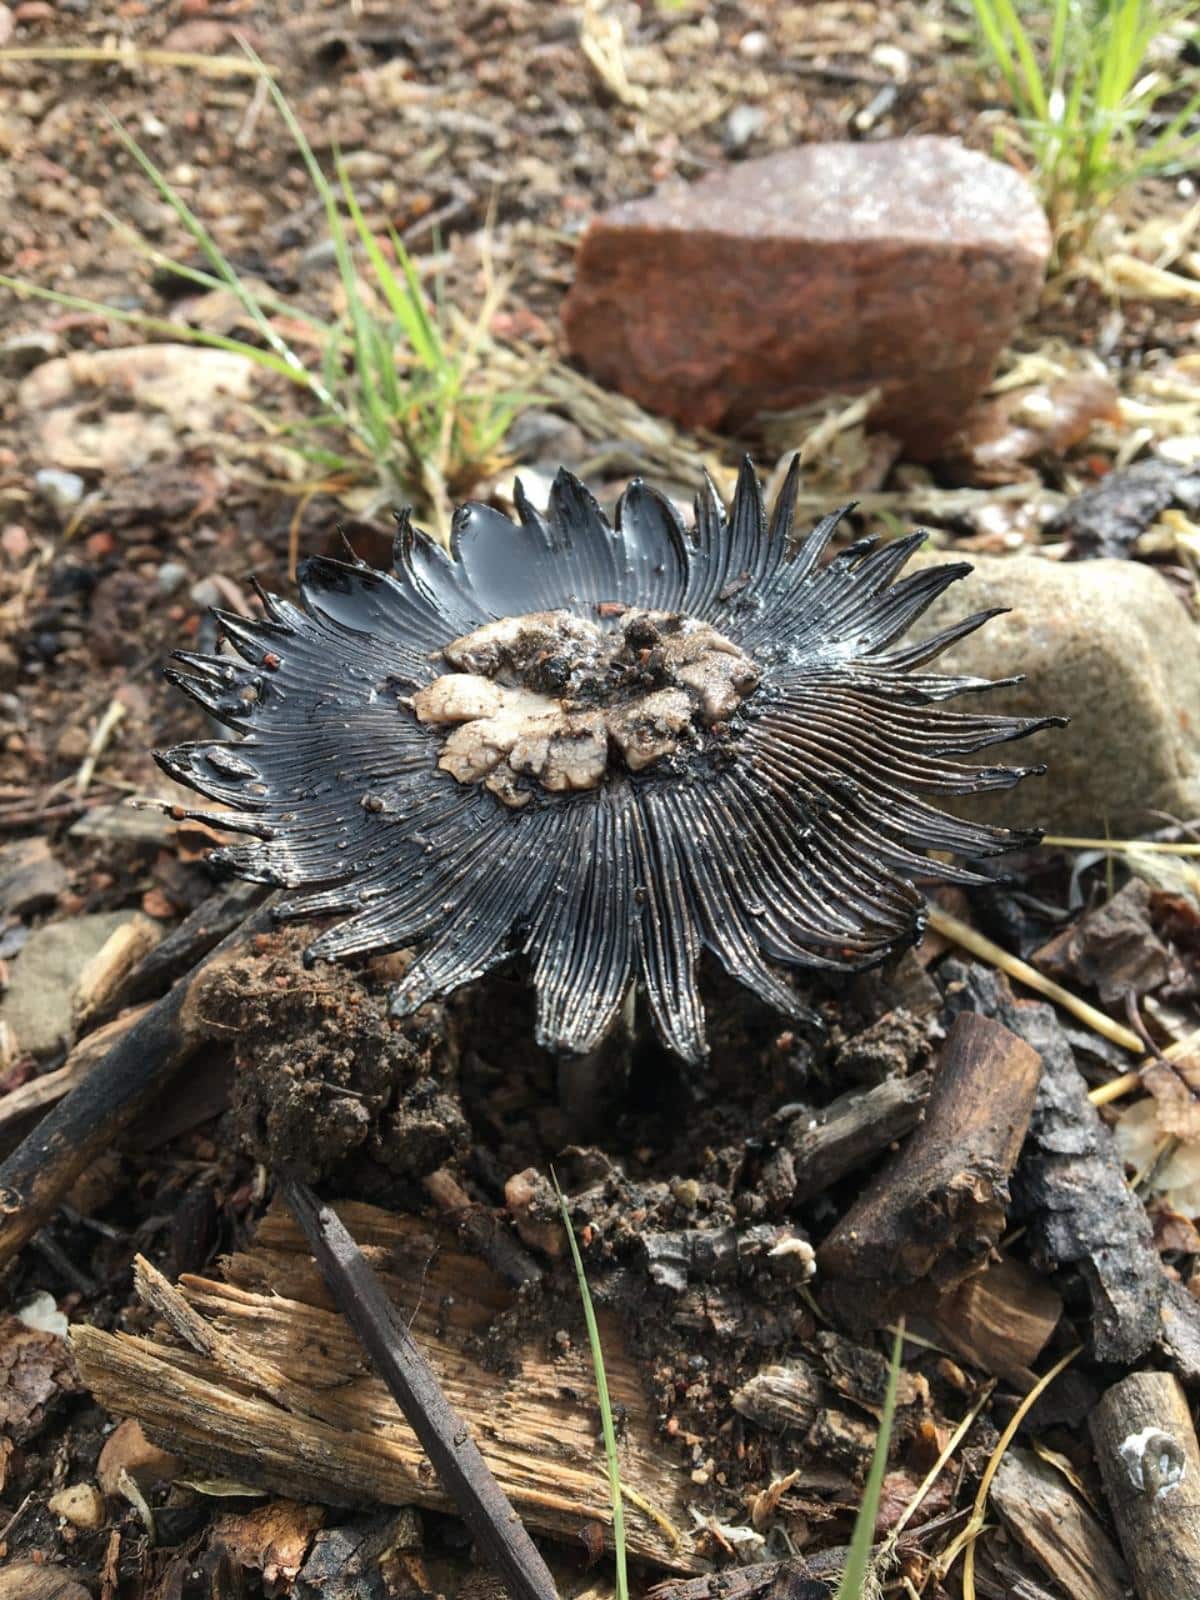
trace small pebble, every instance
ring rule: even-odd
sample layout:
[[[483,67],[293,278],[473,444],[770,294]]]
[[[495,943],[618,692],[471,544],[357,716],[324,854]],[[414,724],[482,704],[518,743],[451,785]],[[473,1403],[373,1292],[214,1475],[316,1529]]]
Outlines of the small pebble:
[[[156,577],[157,586],[161,594],[165,596],[173,595],[183,584],[187,580],[188,574],[187,568],[178,562],[168,561],[161,564],[157,570]]]
[[[54,333],[34,331],[13,335],[0,344],[0,373],[12,377],[19,377],[61,353],[61,343]]]
[[[194,604],[205,609],[220,605],[221,601],[220,591],[212,579],[202,579],[193,584],[189,591],[189,595]]]
[[[93,1531],[101,1527],[104,1521],[104,1502],[99,1490],[89,1482],[62,1488],[48,1499],[48,1509],[55,1515],[62,1517],[74,1526],[85,1531]]]
[[[748,60],[756,61],[764,57],[769,47],[769,39],[767,34],[760,30],[752,30],[743,35],[739,41],[738,46],[739,53]]]
[[[754,136],[761,132],[767,121],[767,112],[761,107],[741,104],[732,108],[725,120],[722,138],[726,149],[732,153],[744,148]]]
[[[43,468],[35,474],[34,482],[37,493],[61,516],[65,516],[79,504],[84,495],[86,487],[84,480],[75,473],[52,468]]]
[[[15,564],[23,561],[32,549],[32,542],[27,531],[22,524],[11,523],[6,525],[0,533],[0,547],[7,558]]]

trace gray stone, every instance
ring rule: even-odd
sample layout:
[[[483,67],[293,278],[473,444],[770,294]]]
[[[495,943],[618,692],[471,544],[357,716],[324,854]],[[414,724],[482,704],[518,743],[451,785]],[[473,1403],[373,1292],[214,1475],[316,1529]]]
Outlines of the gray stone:
[[[210,578],[200,579],[190,587],[189,596],[194,604],[205,609],[220,605],[222,598],[220,590],[214,581]]]
[[[914,637],[925,636],[970,612],[1001,606],[1012,608],[945,653],[933,668],[995,678],[1025,674],[1022,685],[987,692],[988,709],[1030,716],[1061,714],[1072,718],[1068,729],[1048,729],[994,754],[1015,764],[1047,763],[1047,777],[1029,779],[1016,790],[972,797],[962,808],[987,821],[1045,825],[1050,832],[1096,837],[1133,837],[1162,825],[1161,811],[1185,820],[1200,815],[1200,630],[1168,581],[1145,564],[1107,559],[1062,564],[1039,557],[970,556],[975,572],[950,588],[914,629]],[[951,559],[946,551],[916,557],[913,567]]]
[[[552,461],[555,465],[576,465],[587,451],[586,440],[581,430],[567,418],[550,411],[533,408],[521,413],[509,427],[504,440],[504,451],[514,460],[520,462]]]
[[[1032,188],[1014,169],[940,136],[852,143],[814,144],[727,166],[690,185],[679,182],[593,218],[584,236],[563,318],[570,350],[598,380],[689,426],[738,428],[762,412],[790,410],[826,396],[881,390],[872,421],[893,434],[918,458],[933,457],[988,381],[996,359],[1020,321],[1036,303],[1050,249],[1049,227]]]
[[[11,986],[0,1005],[0,1018],[9,1025],[19,1052],[45,1058],[68,1048],[74,1039],[73,991],[84,966],[96,955],[114,931],[139,914],[133,911],[93,914],[50,923],[33,932],[11,969]]]
[[[82,500],[86,487],[84,480],[75,473],[47,467],[36,472],[34,482],[36,490],[61,518],[65,518]]]
[[[30,332],[14,335],[0,343],[0,374],[9,377],[22,377],[39,365],[59,354],[62,347],[57,335],[47,332]]]
[[[53,902],[68,885],[68,875],[59,861],[53,856],[47,840],[40,835],[0,845],[0,916],[22,915]]]
[[[179,562],[168,561],[161,564],[156,573],[156,580],[159,591],[165,596],[169,596],[175,593],[188,578],[188,569]]]

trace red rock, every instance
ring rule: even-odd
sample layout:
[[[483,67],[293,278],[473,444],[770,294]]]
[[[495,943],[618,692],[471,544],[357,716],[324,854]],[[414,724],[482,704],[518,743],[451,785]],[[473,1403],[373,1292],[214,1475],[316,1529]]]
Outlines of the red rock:
[[[162,49],[184,53],[207,54],[220,54],[230,45],[234,36],[234,25],[228,21],[206,16],[202,11],[186,11],[181,8],[181,14],[186,18],[169,30],[163,41]]]
[[[5,555],[12,563],[17,564],[24,560],[34,546],[25,527],[16,523],[9,523],[0,532],[0,547]]]
[[[85,546],[88,554],[93,560],[101,560],[111,555],[116,546],[115,540],[112,534],[105,529],[89,536],[85,542]]]
[[[585,234],[563,316],[569,348],[596,378],[688,426],[738,428],[759,412],[791,409],[828,395],[884,390],[873,421],[901,439],[913,457],[931,458],[988,381],[996,358],[1018,323],[1036,302],[1050,248],[1049,228],[1031,187],[1014,170],[943,137],[922,137],[867,143],[814,144],[730,167],[691,185],[671,184],[649,198],[623,204],[593,220]]]

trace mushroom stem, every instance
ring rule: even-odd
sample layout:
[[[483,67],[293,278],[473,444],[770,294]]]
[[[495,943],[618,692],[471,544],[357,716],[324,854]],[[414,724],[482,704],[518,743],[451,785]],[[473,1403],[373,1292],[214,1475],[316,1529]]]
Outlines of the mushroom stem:
[[[558,1101],[572,1139],[585,1140],[594,1137],[629,1082],[634,1051],[639,1037],[636,985],[630,984],[618,1015],[605,1037],[591,1050],[581,1054],[560,1054],[557,1059],[557,1079]]]

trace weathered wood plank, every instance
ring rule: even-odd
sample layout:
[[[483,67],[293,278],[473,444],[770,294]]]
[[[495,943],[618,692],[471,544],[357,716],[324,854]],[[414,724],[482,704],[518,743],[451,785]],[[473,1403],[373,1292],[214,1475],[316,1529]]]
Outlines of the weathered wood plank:
[[[78,1327],[71,1338],[84,1381],[108,1410],[137,1417],[152,1439],[208,1471],[294,1497],[334,1504],[413,1504],[451,1510],[426,1458],[382,1381],[372,1375],[355,1335],[335,1311],[296,1224],[278,1207],[263,1220],[254,1248],[226,1263],[226,1281],[185,1276],[175,1288],[184,1309],[168,1319],[184,1330],[188,1316],[203,1318],[212,1337],[192,1331],[205,1353],[179,1345],[165,1329],[148,1339]],[[610,1524],[610,1507],[590,1356],[582,1335],[563,1350],[543,1336],[507,1350],[503,1373],[485,1368],[478,1352],[480,1339],[515,1299],[514,1290],[476,1258],[459,1252],[449,1229],[361,1204],[336,1208],[365,1251],[504,1490],[528,1528],[574,1541],[585,1523]],[[629,1553],[681,1573],[701,1572],[707,1565],[690,1539],[689,1480],[673,1448],[655,1429],[636,1366],[625,1350],[618,1326],[600,1314],[613,1405],[624,1408],[626,1424],[620,1446]]]

